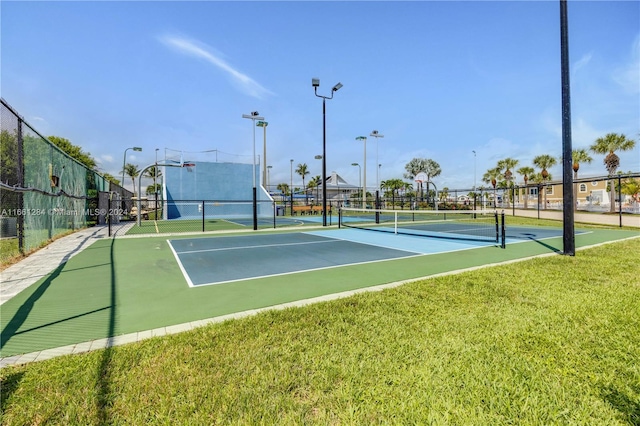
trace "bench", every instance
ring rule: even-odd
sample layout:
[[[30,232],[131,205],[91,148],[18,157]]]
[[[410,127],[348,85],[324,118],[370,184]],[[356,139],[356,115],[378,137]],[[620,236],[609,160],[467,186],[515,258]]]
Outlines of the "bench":
[[[293,206],[293,214],[296,215],[297,213],[304,214],[310,214],[312,210],[312,207],[307,205],[303,205],[305,206]]]
[[[296,215],[297,213],[304,214],[321,214],[323,209],[323,206],[319,205],[313,206],[305,205],[303,206],[293,206],[293,214]],[[331,206],[328,206],[327,211],[329,214],[331,211]]]

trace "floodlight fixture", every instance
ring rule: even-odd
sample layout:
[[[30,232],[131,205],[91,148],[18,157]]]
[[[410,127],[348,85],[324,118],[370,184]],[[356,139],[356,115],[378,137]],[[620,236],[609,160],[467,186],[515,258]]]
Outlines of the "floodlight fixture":
[[[256,177],[256,165],[255,134],[255,120],[264,120],[264,117],[260,117],[258,111],[254,111],[249,114],[242,114],[243,119],[244,118],[250,119],[254,122],[252,127],[253,131],[253,165],[252,169],[253,175],[253,229],[256,230],[258,229],[257,224],[257,200]]]
[[[371,136],[376,138],[376,163],[378,163],[378,138],[384,138],[384,135],[380,134],[377,130],[373,130],[370,135]],[[377,168],[376,173],[376,190],[379,190],[379,171]]]
[[[364,158],[363,165],[364,163],[363,170],[363,182],[362,189],[363,187],[362,200],[362,204],[361,208],[366,208],[366,154],[366,145],[367,137],[365,136],[359,136],[355,139],[359,141],[364,141]]]
[[[326,182],[326,99],[333,99],[333,94],[342,87],[342,83],[338,83],[331,89],[331,96],[322,96],[317,93],[317,88],[319,87],[320,83],[318,78],[312,78],[312,86],[314,89],[315,96],[319,97],[323,99],[323,133],[322,176],[323,182]],[[327,202],[326,185],[323,185],[323,207],[322,211],[323,217],[323,226],[327,226]]]

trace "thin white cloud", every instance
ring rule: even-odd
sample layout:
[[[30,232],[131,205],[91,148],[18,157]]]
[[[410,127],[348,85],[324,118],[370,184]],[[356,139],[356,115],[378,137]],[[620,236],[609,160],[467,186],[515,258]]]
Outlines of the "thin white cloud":
[[[577,73],[580,69],[585,67],[588,65],[592,58],[592,54],[590,51],[590,53],[583,55],[573,66],[571,70],[572,74],[573,74]]]
[[[105,162],[110,163],[114,162],[114,160],[113,156],[108,154],[105,154],[100,156],[100,159]]]
[[[613,73],[613,77],[614,81],[624,88],[627,93],[634,94],[640,93],[640,35],[638,35],[632,44],[630,59],[627,64],[616,69]]]
[[[167,36],[159,37],[160,41],[167,46],[178,51],[183,54],[203,59],[225,72],[230,76],[233,83],[238,87],[240,91],[250,96],[260,99],[272,93],[250,77],[235,69],[230,65],[214,53],[213,49],[198,41],[177,36]]]

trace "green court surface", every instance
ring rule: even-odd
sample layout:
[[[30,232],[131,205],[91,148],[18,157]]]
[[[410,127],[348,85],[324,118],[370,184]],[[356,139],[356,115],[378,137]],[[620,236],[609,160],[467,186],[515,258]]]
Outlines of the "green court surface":
[[[429,254],[325,268],[196,287],[189,287],[165,236],[143,238],[123,238],[99,240],[45,277],[2,305],[0,313],[2,357],[31,352],[108,337],[183,323],[351,290],[422,277],[560,251],[563,239],[559,237],[508,244],[506,250],[493,246],[477,247],[454,252]],[[575,237],[577,248],[638,236],[638,231],[594,229]],[[243,268],[255,261],[249,255],[234,259],[235,267]],[[286,261],[296,262],[296,254],[288,252]],[[242,238],[251,238],[251,234],[244,233]],[[183,237],[171,237],[173,242]]]
[[[145,220],[141,221],[140,225],[134,224],[126,233],[127,235],[158,234],[190,232],[209,232],[235,230],[249,230],[253,228],[253,218],[231,219],[218,219],[206,218],[205,220],[199,219],[171,220]],[[258,218],[258,229],[270,229],[288,227],[311,225],[317,225],[321,221],[321,217],[313,216],[297,218],[285,217],[278,217]]]

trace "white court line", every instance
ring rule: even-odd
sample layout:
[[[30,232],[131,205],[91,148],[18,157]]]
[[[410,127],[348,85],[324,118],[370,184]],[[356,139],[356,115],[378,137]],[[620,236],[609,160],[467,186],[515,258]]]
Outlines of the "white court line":
[[[388,261],[392,260],[405,259],[424,255],[426,253],[406,250],[391,247],[387,247],[345,239],[312,234],[308,234],[323,238],[325,241],[314,241],[293,243],[273,244],[211,249],[197,250],[182,252],[177,252],[172,245],[170,240],[166,240],[172,251],[189,287],[198,287],[221,284],[252,280],[294,274],[330,269],[346,266],[360,265],[364,264]],[[325,243],[343,243],[345,242],[380,247],[396,251],[408,253],[407,256],[396,257],[392,258],[342,264],[308,269],[297,271],[289,271],[280,273],[241,278],[230,280],[198,284],[194,284],[190,278],[179,257],[179,254],[191,254],[196,253],[243,249],[276,247],[300,245],[305,245]]]
[[[326,237],[323,238],[327,238],[327,241],[314,241],[293,243],[271,244],[259,245],[247,246],[233,247],[223,248],[203,249],[199,250],[183,251],[179,252],[179,254],[187,254],[204,252],[223,251],[231,250],[260,248],[267,247],[280,247],[298,245],[318,244],[327,243],[331,243],[341,241],[334,238],[330,239]]]
[[[170,248],[173,253],[175,258],[182,273],[186,280],[189,287],[195,287],[184,267],[178,255],[172,245],[170,240],[166,240]]]
[[[255,280],[273,277],[281,276],[304,273],[344,267],[349,266],[362,265],[366,264],[390,261],[402,259],[406,259],[414,257],[423,256],[423,254],[412,254],[405,256],[393,258],[350,263],[314,268],[295,271],[291,271],[266,275],[255,276],[235,279],[223,281],[219,281],[194,285],[189,284],[192,287],[199,287],[245,281]],[[350,242],[347,240],[341,241],[339,240],[336,242]],[[401,249],[396,251],[402,251]]]

